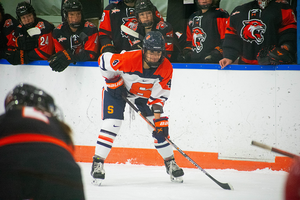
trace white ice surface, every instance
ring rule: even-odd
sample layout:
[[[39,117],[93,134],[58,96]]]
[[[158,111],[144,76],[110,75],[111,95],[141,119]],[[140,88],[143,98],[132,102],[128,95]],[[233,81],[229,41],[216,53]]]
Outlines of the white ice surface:
[[[284,200],[284,186],[288,173],[281,171],[274,171],[267,169],[248,172],[232,170],[215,170],[209,169],[205,171],[220,182],[225,183],[229,183],[233,186],[234,190],[225,190],[220,187],[207,176],[201,170],[197,169],[184,168],[184,183],[177,183],[171,182],[168,175],[166,174],[164,166],[149,166],[126,164],[105,164],[106,177],[101,186],[95,186],[91,184],[92,178],[90,175],[91,163],[78,163],[82,170],[82,174],[84,185],[86,200],[176,200]]]

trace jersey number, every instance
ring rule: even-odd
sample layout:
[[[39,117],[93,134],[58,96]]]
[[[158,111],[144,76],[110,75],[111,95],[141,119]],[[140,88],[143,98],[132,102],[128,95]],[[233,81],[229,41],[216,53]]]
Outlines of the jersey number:
[[[130,90],[130,93],[135,94],[139,96],[145,97],[146,98],[150,98],[151,92],[151,90],[153,86],[153,84],[145,84],[141,83],[137,82],[139,83],[133,83]]]
[[[49,44],[48,37],[48,35],[45,40],[45,37],[41,37],[40,40],[40,45],[43,46],[44,46]]]

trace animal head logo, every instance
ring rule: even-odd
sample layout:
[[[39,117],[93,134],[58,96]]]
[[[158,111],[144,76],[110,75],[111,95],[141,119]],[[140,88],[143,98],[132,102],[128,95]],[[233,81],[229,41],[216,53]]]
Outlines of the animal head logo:
[[[243,27],[240,34],[241,34],[241,37],[244,41],[252,43],[252,42],[256,42],[258,45],[263,43],[264,39],[264,37],[263,35],[266,31],[267,26],[260,20],[256,19],[251,19],[253,20],[245,20],[241,23],[243,23]]]
[[[196,27],[195,27],[192,32],[193,38],[193,46],[194,48],[192,49],[198,53],[202,51],[201,50],[203,49],[203,44],[202,44],[206,39],[207,35],[203,30],[202,28]]]

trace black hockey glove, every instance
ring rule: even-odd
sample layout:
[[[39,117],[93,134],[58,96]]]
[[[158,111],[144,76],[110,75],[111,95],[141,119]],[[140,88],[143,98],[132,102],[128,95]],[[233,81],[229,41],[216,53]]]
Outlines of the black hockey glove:
[[[67,68],[72,61],[72,57],[71,59],[72,53],[69,51],[71,50],[63,50],[65,51],[60,51],[53,55],[48,59],[49,65],[52,69],[52,70],[57,72],[61,72]]]
[[[159,142],[157,143],[161,143],[165,141],[165,138],[169,136],[168,130],[169,132],[168,123],[169,125],[168,118],[169,117],[162,117],[159,119],[154,119],[155,129],[155,131],[153,131],[152,136]]]
[[[29,62],[27,54],[22,50],[15,49],[11,50],[7,50],[6,53],[5,57],[8,62],[13,65],[26,64]]]
[[[20,36],[16,39],[17,41],[17,48],[21,50],[32,50],[38,47],[38,38],[34,36],[35,37],[25,36]]]
[[[219,63],[219,62],[223,57],[223,51],[218,45],[214,50],[213,49],[209,55],[205,57],[204,61],[206,62],[204,63]]]
[[[111,44],[106,44],[108,45],[104,45],[101,50],[100,52],[101,54],[106,52],[117,53],[117,51],[113,45]]]
[[[180,54],[177,60],[180,62],[191,62],[191,58],[192,50],[190,47],[187,47],[183,49],[182,54]]]
[[[127,91],[124,85],[124,81],[123,80],[120,76],[117,76],[112,79],[107,79],[105,80],[107,85],[107,91],[114,97],[118,99],[122,99],[122,96],[127,96]]]
[[[291,54],[288,50],[278,47],[274,46],[270,46],[262,48],[259,52],[257,56],[258,64],[263,65],[273,65],[288,64],[293,63],[293,59],[294,60]]]

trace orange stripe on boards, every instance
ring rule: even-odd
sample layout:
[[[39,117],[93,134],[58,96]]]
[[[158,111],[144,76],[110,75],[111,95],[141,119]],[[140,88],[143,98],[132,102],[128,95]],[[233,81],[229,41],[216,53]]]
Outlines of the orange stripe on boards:
[[[218,153],[200,152],[188,151],[184,151],[187,155],[195,161],[198,165],[204,169],[233,169],[241,171],[253,171],[259,169],[269,168],[269,169],[278,171],[282,170],[285,171],[289,171],[289,168],[292,163],[293,159],[286,157],[275,157],[275,163],[252,161],[230,160],[224,160],[218,159]],[[163,166],[164,163],[161,157],[158,153],[156,149],[127,148],[113,147],[110,153],[105,161],[107,163],[123,163],[140,164],[148,166]],[[74,157],[77,162],[92,162],[92,158],[95,152],[95,146],[75,146],[75,152]],[[174,154],[176,162],[180,167],[189,168],[196,168],[193,164],[188,161],[185,157],[175,150],[174,149]]]

